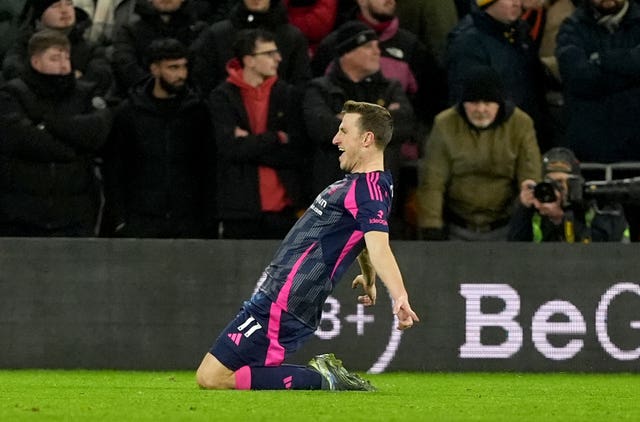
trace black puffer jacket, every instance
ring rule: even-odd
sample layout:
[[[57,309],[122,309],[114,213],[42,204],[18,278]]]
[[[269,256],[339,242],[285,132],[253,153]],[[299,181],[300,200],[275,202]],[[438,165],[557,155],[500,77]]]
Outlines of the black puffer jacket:
[[[98,207],[99,186],[95,176],[95,163],[96,153],[105,142],[111,123],[111,113],[101,98],[94,96],[94,85],[76,82],[72,74],[65,77],[43,75],[29,69],[22,78],[9,81],[0,91],[0,221],[7,224],[16,223],[48,229],[54,229],[72,225],[94,225]]]

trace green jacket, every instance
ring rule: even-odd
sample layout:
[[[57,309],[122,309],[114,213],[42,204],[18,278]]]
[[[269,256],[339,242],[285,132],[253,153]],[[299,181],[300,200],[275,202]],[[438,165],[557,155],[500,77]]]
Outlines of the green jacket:
[[[532,119],[523,111],[507,103],[492,126],[483,130],[475,129],[463,116],[462,108],[454,106],[437,115],[431,132],[426,144],[425,156],[422,160],[420,182],[417,190],[418,204],[418,225],[422,228],[442,228],[446,222],[442,212],[446,209],[473,226],[484,226],[508,218],[515,198],[519,194],[520,184],[525,179],[541,180],[541,158]]]

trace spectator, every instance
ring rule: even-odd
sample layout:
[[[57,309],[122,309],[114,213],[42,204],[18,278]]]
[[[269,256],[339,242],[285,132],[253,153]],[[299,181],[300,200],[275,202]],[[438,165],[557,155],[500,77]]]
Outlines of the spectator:
[[[305,37],[299,29],[287,22],[287,12],[280,0],[240,0],[232,10],[229,18],[213,24],[203,31],[193,47],[195,61],[194,66],[194,79],[201,92],[206,95],[227,77],[226,65],[233,56],[232,46],[236,35],[241,29],[249,29],[262,28],[274,34],[276,44],[280,52],[281,60],[278,67],[278,77],[284,81],[302,87],[311,77],[309,64],[308,45]]]
[[[105,93],[110,89],[113,80],[110,65],[106,58],[104,48],[84,39],[85,30],[91,25],[89,18],[82,10],[74,8],[72,0],[30,0],[30,19],[24,26],[18,39],[13,46],[7,53],[3,63],[3,75],[6,80],[18,77],[28,66],[27,44],[33,33],[41,29],[53,29],[65,34],[71,42],[71,61],[73,72],[77,78],[98,84],[100,92]]]
[[[300,29],[307,39],[309,46],[309,56],[313,56],[318,44],[334,29],[336,20],[338,0],[283,0],[287,11],[290,23]]]
[[[494,69],[487,66],[477,66],[470,69],[463,81],[460,103],[437,115],[426,145],[426,153],[422,163],[421,178],[417,193],[418,199],[418,225],[421,231],[421,237],[428,240],[506,240],[511,209],[518,192],[516,186],[526,179],[540,180],[540,155],[531,118],[510,102],[505,100],[500,76]]]
[[[503,81],[506,99],[510,100],[533,119],[541,147],[553,143],[544,100],[544,72],[532,40],[528,33],[528,25],[520,19],[522,11],[521,0],[475,0],[477,7],[472,8],[472,12],[463,18],[449,35],[447,50],[447,65],[449,81],[449,98],[451,103],[455,103],[459,98],[463,77],[467,69],[477,65],[491,66],[497,71]]]
[[[95,236],[100,202],[99,184],[96,175],[96,153],[105,141],[111,122],[111,113],[103,99],[95,95],[95,86],[75,79],[69,58],[71,42],[59,31],[45,29],[34,33],[28,44],[29,66],[20,77],[5,84],[0,91],[0,236]]]
[[[83,10],[90,18],[92,23],[91,28],[86,32],[89,40],[104,46],[111,46],[115,35],[123,25],[133,22],[139,18],[134,12],[136,0],[74,0],[75,6]],[[109,55],[110,47],[107,52]]]
[[[597,0],[588,0],[578,6],[574,13],[563,22],[558,35],[556,54],[563,83],[568,119],[565,145],[571,149],[582,162],[588,161],[609,163],[619,161],[640,161],[640,78],[640,7],[635,1],[619,0],[604,2]]]
[[[401,0],[397,2],[397,8],[396,12],[400,23],[400,27],[404,28],[415,34],[420,41],[425,45],[432,56],[436,58],[439,66],[444,67],[445,63],[445,59],[446,39],[448,34],[458,22],[457,10],[454,2],[450,0],[445,1],[439,0]]]
[[[434,115],[443,108],[445,103],[444,76],[439,67],[435,58],[429,54],[425,45],[419,41],[416,35],[400,27],[399,19],[395,14],[396,5],[395,0],[360,0],[357,7],[352,14],[352,19],[361,21],[376,32],[381,53],[381,71],[386,78],[398,80],[411,101],[418,118],[426,124],[430,123]],[[327,36],[318,47],[312,61],[312,70],[315,78],[325,74],[329,65],[333,62],[337,45],[338,29]]]
[[[385,78],[380,71],[380,52],[377,34],[365,24],[359,21],[349,21],[342,26],[336,35],[337,55],[330,70],[327,75],[313,79],[307,89],[304,100],[304,112],[308,135],[314,145],[312,190],[317,191],[343,177],[343,173],[340,169],[338,159],[340,152],[331,141],[340,124],[342,105],[349,99],[381,105],[389,110],[394,120],[394,134],[391,143],[385,151],[385,161],[387,168],[391,169],[394,177],[398,177],[400,146],[403,141],[413,136],[415,121],[411,104],[398,81]]]
[[[304,155],[300,152],[302,131],[299,98],[293,85],[286,83],[277,76],[281,55],[274,35],[261,29],[241,30],[234,45],[235,56],[227,65],[229,78],[212,91],[210,98],[218,153],[218,205],[222,236],[226,238],[283,238],[296,220],[295,208],[303,202],[301,169],[305,168]]]
[[[556,147],[547,152],[542,158],[542,173],[545,186],[553,188],[553,193],[539,188],[544,185],[536,185],[536,181],[529,179],[522,182],[520,194],[510,223],[509,240],[542,242],[559,241],[571,243],[578,242],[586,243],[608,241],[629,243],[629,230],[622,207],[619,203],[608,201],[598,203],[594,200],[582,201],[575,201],[571,199],[574,195],[582,198],[584,180],[581,174],[579,163],[572,151],[566,148]]]
[[[184,0],[139,0],[135,10],[140,19],[132,24],[124,25],[115,36],[114,44],[113,65],[118,84],[118,91],[122,95],[132,86],[149,75],[149,70],[145,65],[145,53],[153,40],[163,38],[174,38],[188,46],[194,41],[205,26],[204,22],[196,21],[189,13]]]
[[[210,191],[205,189],[207,156],[211,156],[212,133],[208,108],[187,82],[188,49],[176,39],[158,39],[151,42],[147,52],[151,77],[139,83],[132,88],[128,97],[118,108],[105,157],[105,171],[107,190],[106,220],[108,233],[121,237],[196,238],[204,236],[206,195]],[[209,177],[214,178],[215,171],[209,170]]]

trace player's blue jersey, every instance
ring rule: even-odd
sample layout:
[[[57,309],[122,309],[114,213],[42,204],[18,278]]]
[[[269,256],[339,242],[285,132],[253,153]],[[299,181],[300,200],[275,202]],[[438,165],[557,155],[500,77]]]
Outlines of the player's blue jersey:
[[[260,290],[283,310],[295,316],[311,327],[316,328],[320,321],[323,304],[341,277],[365,247],[364,234],[369,231],[379,231],[388,232],[388,217],[390,212],[392,195],[392,178],[390,172],[348,173],[345,178],[332,184],[316,197],[312,204],[289,232],[277,252],[275,257],[262,275]]]

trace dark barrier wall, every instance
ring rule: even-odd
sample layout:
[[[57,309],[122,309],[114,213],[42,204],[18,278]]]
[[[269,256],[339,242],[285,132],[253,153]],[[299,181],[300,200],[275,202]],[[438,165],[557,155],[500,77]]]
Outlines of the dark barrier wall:
[[[372,309],[357,304],[349,283],[356,272],[355,265],[325,306],[323,322],[314,338],[290,362],[303,363],[316,353],[334,351],[350,368],[375,372],[394,370],[458,371],[637,371],[640,354],[640,245],[542,245],[496,243],[398,242],[393,245],[415,308],[423,322],[404,334],[394,329],[389,299],[384,288],[379,287],[379,303]],[[78,239],[5,239],[0,239],[0,367],[158,369],[194,369],[217,335],[255,288],[255,282],[277,246],[275,241],[199,241]]]

